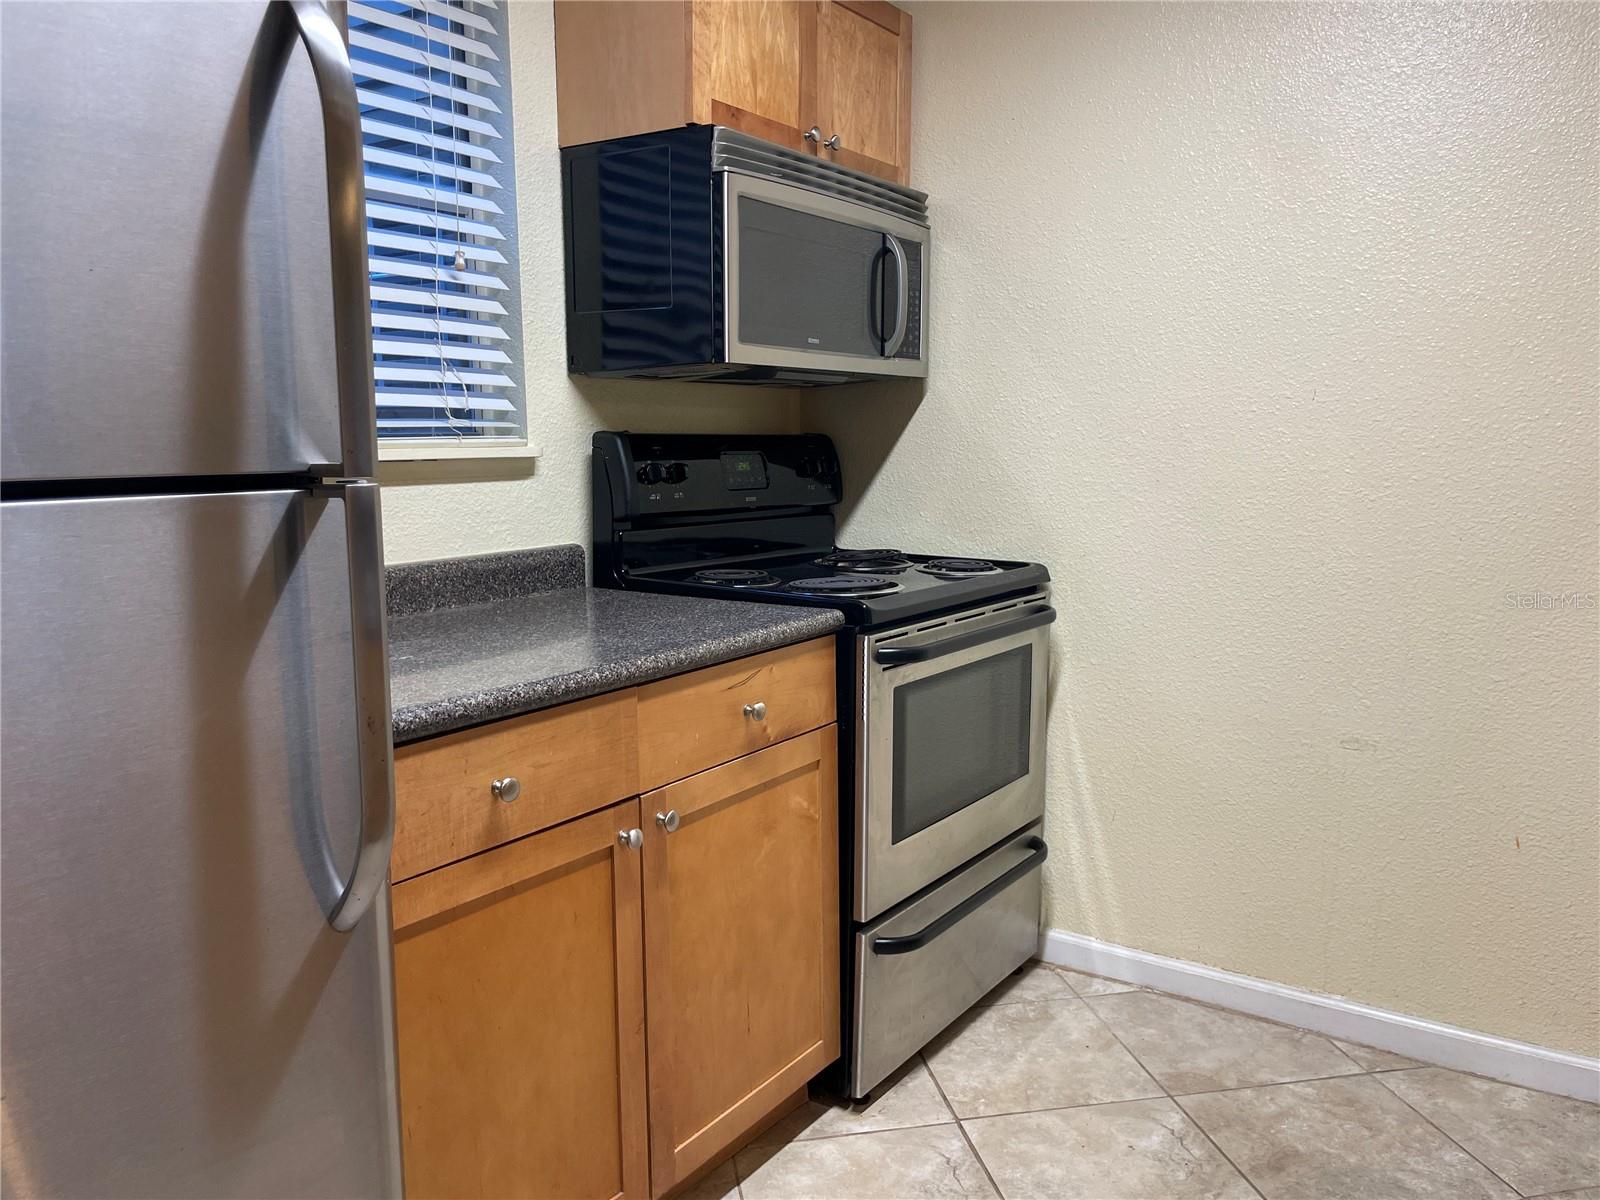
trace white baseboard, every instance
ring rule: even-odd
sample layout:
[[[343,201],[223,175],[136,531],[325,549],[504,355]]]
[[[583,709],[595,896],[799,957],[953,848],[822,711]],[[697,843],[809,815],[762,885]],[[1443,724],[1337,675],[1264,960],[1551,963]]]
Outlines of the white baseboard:
[[[1051,928],[1042,936],[1039,957],[1045,962],[1148,987],[1400,1054],[1421,1061],[1592,1102],[1600,1102],[1600,1060],[1503,1038],[1173,958],[1138,950]]]

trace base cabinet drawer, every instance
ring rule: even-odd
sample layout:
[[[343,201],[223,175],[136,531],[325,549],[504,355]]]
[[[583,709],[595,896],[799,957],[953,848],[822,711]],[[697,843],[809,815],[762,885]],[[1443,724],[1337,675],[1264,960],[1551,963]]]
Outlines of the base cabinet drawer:
[[[659,787],[835,721],[836,691],[835,639],[826,636],[639,687],[639,765],[641,791]]]
[[[395,759],[396,825],[390,877],[397,882],[637,794],[636,692],[627,690],[397,748]]]
[[[399,1080],[406,1196],[414,1198],[644,1198],[648,1193],[641,926],[640,852],[618,837],[639,827],[636,799],[393,886],[394,960]]]
[[[644,796],[644,925],[652,1192],[658,1197],[734,1146],[789,1096],[835,1059],[840,1049],[839,982],[841,913],[838,886],[836,729],[832,724]]]

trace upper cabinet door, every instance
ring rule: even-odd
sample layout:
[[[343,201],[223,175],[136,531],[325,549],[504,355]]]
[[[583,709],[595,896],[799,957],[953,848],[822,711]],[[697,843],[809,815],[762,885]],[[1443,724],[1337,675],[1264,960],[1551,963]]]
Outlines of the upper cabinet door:
[[[755,136],[799,150],[811,147],[804,133],[814,124],[816,5],[800,0],[745,0],[736,4],[723,0],[693,0],[691,11],[693,121],[700,123],[728,125]]]
[[[821,154],[832,161],[903,184],[909,183],[912,19],[908,14],[880,0],[825,0],[816,6],[816,109],[821,138]]]
[[[97,3],[5,5],[0,13],[5,160],[0,241],[4,404],[0,457],[6,480],[176,476],[296,471],[340,462],[328,184],[319,89],[288,4]]]

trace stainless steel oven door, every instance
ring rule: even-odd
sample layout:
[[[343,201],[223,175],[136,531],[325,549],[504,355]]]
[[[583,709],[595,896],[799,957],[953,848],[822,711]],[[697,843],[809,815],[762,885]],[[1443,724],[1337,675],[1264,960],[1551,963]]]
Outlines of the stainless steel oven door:
[[[926,304],[930,243],[930,229],[871,207],[782,182],[727,171],[723,190],[725,355],[729,363],[899,376],[926,376]]]
[[[858,677],[864,681],[862,734],[858,741],[854,918],[866,922],[952,871],[1043,815],[1048,629],[1055,616],[1046,592],[903,629],[868,635],[858,640]]]

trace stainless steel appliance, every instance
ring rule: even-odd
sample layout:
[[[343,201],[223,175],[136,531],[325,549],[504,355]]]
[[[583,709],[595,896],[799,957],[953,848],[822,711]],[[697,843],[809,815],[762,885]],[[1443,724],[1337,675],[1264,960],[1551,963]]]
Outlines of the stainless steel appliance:
[[[838,459],[829,440],[815,436],[716,437],[601,433],[594,436],[594,572],[596,585],[838,608],[847,621],[840,635],[839,702],[844,892],[840,901],[846,916],[843,1091],[861,1098],[1039,947],[1041,863],[1048,852],[1043,833],[1048,626],[1054,619],[1046,571],[1040,564],[916,555],[888,549],[838,549],[832,508],[843,495]]]
[[[320,3],[36,4],[0,6],[0,119],[6,156],[0,241],[3,342],[0,469],[0,737],[5,762],[0,814],[0,1064],[4,1077],[3,1190],[16,1196],[392,1196],[400,1193],[386,883],[392,824],[392,777],[358,107],[340,26]]]
[[[815,385],[886,376],[926,376],[928,364],[926,303],[931,244],[925,194],[719,126],[687,127],[563,149],[568,353],[570,370],[591,375],[690,378],[712,381]]]

